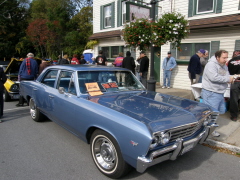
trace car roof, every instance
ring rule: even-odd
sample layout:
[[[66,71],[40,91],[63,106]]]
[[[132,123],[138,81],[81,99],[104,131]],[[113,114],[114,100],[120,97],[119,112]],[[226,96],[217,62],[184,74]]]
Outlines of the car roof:
[[[129,71],[128,69],[116,67],[107,66],[97,65],[75,65],[67,64],[65,65],[57,65],[49,66],[48,69],[53,69],[51,68],[57,69],[55,68],[60,69],[70,70],[79,71],[109,71],[122,70]]]

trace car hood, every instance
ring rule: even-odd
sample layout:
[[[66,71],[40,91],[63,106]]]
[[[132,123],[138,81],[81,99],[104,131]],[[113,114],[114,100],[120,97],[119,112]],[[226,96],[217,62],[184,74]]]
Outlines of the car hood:
[[[140,93],[121,93],[94,97],[90,97],[90,101],[97,103],[131,117],[146,124],[153,132],[169,129],[191,123],[199,122],[202,118],[211,113],[211,108],[205,104],[174,96],[153,92],[142,92]]]
[[[23,60],[20,60],[13,58],[10,62],[5,70],[5,74],[15,73],[14,74],[16,73],[16,75],[19,71],[20,66]]]

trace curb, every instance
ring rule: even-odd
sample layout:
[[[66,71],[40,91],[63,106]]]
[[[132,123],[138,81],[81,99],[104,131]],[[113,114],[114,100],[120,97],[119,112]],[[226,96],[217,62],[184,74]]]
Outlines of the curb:
[[[231,151],[238,153],[240,153],[240,147],[235,146],[227,144],[228,143],[224,143],[210,139],[208,139],[204,142],[207,143],[209,145],[218,147],[223,148],[225,148]]]

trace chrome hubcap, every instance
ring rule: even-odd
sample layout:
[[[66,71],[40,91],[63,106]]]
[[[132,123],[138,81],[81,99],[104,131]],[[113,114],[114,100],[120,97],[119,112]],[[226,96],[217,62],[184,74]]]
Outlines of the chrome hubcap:
[[[30,113],[32,118],[35,118],[36,116],[36,107],[33,100],[31,100],[29,105],[30,107]]]
[[[115,148],[111,142],[108,139],[104,138],[98,138],[94,145],[94,151],[96,159],[98,163],[101,167],[105,169],[110,170],[114,168],[116,164],[116,152]]]

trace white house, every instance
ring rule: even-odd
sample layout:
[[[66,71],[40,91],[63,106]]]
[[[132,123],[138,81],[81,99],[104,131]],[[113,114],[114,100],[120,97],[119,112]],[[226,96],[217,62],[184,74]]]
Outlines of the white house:
[[[181,52],[172,48],[170,43],[166,44],[159,48],[155,48],[154,57],[154,61],[155,77],[158,83],[162,84],[162,73],[161,68],[162,62],[168,51],[172,50],[172,55],[176,58],[178,66],[174,70],[172,75],[171,86],[175,88],[190,89],[190,81],[188,78],[188,74],[187,67],[190,57],[200,49],[204,49],[209,50],[211,57],[218,49],[226,49],[229,53],[229,60],[231,58],[233,51],[240,48],[240,4],[239,0],[164,0],[157,3],[156,14],[159,18],[165,12],[177,11],[186,16],[190,24],[190,35],[182,41]],[[127,19],[131,18],[130,14],[129,5],[126,7],[126,2],[131,2],[130,4],[134,5],[146,10],[151,6],[144,3],[150,3],[150,0],[141,1],[127,0],[93,0],[93,34],[89,39],[95,39],[99,42],[97,46],[95,46],[94,52],[98,52],[99,48],[103,50],[108,59],[113,60],[119,52],[131,51],[132,55],[135,59],[138,55],[138,51],[133,48],[125,47],[125,43],[121,37],[121,30]],[[145,14],[148,16],[147,10]]]

